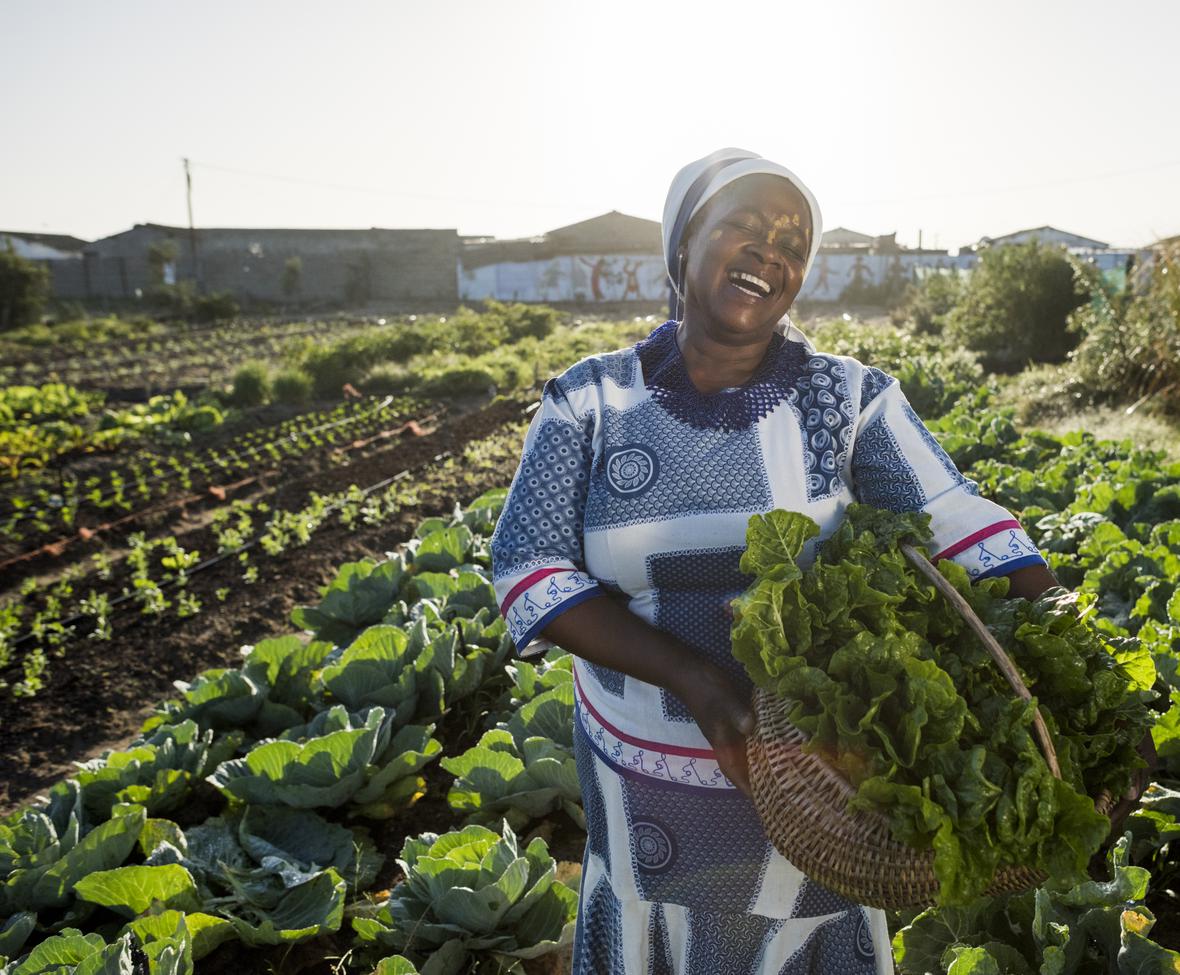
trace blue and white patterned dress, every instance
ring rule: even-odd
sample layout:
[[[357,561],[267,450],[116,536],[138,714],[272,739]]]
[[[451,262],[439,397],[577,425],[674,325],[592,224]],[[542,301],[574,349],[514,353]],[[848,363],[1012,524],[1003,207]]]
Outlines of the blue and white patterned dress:
[[[666,322],[635,347],[585,359],[547,383],[492,543],[495,585],[518,652],[527,656],[549,648],[540,633],[560,612],[606,591],[624,595],[630,610],[726,668],[744,690],[752,685],[730,652],[728,604],[751,581],[738,571],[749,516],[776,508],[805,512],[830,535],[854,499],[896,510],[929,512],[939,556],[954,558],[976,579],[1044,561],[1009,511],[979,496],[913,412],[895,379],[847,357],[823,354],[776,334],[758,371],[743,386],[704,396],[691,384],[675,339],[676,322]],[[722,775],[707,741],[682,702],[663,689],[577,658],[575,744],[588,827],[574,975],[793,975],[798,972],[855,975],[893,972],[885,914],[855,904],[811,881],[770,846],[751,802]],[[804,554],[813,559],[818,538]]]

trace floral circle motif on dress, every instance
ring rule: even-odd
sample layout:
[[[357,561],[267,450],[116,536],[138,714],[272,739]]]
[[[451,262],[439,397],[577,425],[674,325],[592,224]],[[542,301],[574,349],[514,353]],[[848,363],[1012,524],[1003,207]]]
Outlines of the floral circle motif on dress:
[[[632,823],[632,833],[636,859],[639,867],[647,871],[658,872],[665,870],[671,865],[675,855],[675,848],[671,837],[661,825],[651,820],[637,820]]]
[[[613,492],[621,496],[636,496],[651,486],[658,472],[658,463],[655,457],[648,449],[635,445],[626,445],[613,450],[606,456],[606,472],[608,483]]]

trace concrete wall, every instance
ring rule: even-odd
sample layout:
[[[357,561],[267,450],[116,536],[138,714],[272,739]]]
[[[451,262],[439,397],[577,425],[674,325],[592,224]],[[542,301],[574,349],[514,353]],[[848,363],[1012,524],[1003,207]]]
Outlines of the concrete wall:
[[[291,298],[359,305],[372,300],[452,302],[458,299],[455,270],[458,257],[458,236],[454,230],[368,230],[352,231],[244,230],[197,230],[197,249],[200,274],[206,291],[228,291],[244,299],[286,300],[282,282],[288,258],[298,257],[302,263],[298,289]],[[92,243],[84,250],[82,274],[61,277],[58,296],[70,298],[99,297],[129,298],[160,283],[149,259],[151,245],[171,241],[176,253],[174,274],[181,280],[195,277],[188,231],[142,225],[127,232]]]

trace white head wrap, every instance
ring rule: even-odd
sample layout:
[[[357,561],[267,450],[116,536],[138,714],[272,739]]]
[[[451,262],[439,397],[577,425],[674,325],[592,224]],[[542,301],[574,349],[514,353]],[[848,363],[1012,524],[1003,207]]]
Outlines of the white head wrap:
[[[742,177],[757,174],[768,174],[783,177],[795,186],[803,196],[810,210],[812,226],[810,247],[803,273],[804,281],[819,249],[822,235],[822,216],[814,196],[804,183],[788,169],[748,151],[735,148],[725,148],[712,153],[683,167],[672,180],[663,212],[662,227],[663,248],[667,273],[678,294],[682,294],[682,282],[678,281],[677,253],[690,219],[722,188]],[[780,324],[784,331],[790,322],[785,316]]]

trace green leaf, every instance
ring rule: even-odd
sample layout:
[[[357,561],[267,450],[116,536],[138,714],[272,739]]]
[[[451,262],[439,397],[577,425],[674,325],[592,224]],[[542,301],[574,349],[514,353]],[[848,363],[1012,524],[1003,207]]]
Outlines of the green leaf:
[[[308,881],[287,889],[274,907],[266,909],[252,908],[248,917],[231,914],[229,919],[243,942],[253,947],[284,944],[306,940],[339,930],[342,921],[346,889],[346,883],[334,869],[329,868]]]
[[[742,555],[740,568],[743,573],[785,580],[798,577],[799,572],[795,565],[807,540],[819,534],[819,525],[801,513],[774,510],[764,515],[755,515],[750,518],[746,536],[746,550]]]
[[[174,937],[178,927],[182,925],[190,941],[193,961],[198,961],[237,935],[233,926],[227,919],[200,912],[183,912],[176,910],[165,910],[159,913],[143,916],[130,921],[123,930],[134,933],[139,940],[146,945],[154,941],[169,941]]]
[[[25,942],[36,926],[37,914],[26,911],[20,911],[10,916],[0,928],[0,956],[14,957],[18,955]]]
[[[196,885],[188,870],[176,863],[159,866],[128,866],[94,872],[78,880],[74,890],[81,899],[109,908],[129,918],[141,914],[154,906],[185,911],[196,911],[201,904]]]

